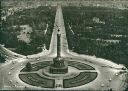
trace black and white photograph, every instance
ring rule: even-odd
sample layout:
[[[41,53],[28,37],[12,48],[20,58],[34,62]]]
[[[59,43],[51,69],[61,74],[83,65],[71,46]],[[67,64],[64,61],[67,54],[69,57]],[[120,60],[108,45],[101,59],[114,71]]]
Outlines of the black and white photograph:
[[[24,91],[28,90],[55,91],[128,91],[128,0],[0,0],[0,13],[1,17],[0,26],[0,91],[9,91],[20,90]]]

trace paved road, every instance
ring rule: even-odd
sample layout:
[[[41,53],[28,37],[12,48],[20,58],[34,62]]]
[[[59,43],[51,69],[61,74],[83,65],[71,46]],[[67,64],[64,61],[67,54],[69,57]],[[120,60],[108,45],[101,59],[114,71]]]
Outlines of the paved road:
[[[0,54],[4,54],[1,56],[4,56],[7,60],[8,58],[8,60],[17,58],[21,57],[25,57],[25,56],[18,54],[9,50],[0,44]]]
[[[31,86],[23,82],[19,79],[18,75],[20,71],[25,65],[28,61],[35,62],[37,62],[37,57],[40,61],[53,60],[51,59],[57,55],[57,32],[58,28],[60,29],[61,37],[61,53],[62,57],[67,57],[67,59],[75,61],[77,61],[85,63],[95,68],[98,74],[98,77],[93,81],[85,85],[74,88],[68,88],[67,90],[71,89],[84,90],[106,90],[110,88],[111,88],[118,91],[122,91],[124,88],[123,86],[128,85],[123,81],[127,78],[123,77],[125,76],[125,73],[121,73],[123,74],[119,73],[122,72],[121,68],[124,67],[124,66],[116,64],[110,61],[103,59],[90,56],[86,55],[80,55],[76,53],[72,52],[69,51],[67,42],[65,29],[61,6],[58,6],[57,8],[56,15],[55,19],[54,28],[50,45],[50,49],[47,51],[34,55],[30,55],[26,58],[24,57],[9,61],[9,62],[1,66],[0,73],[2,73],[3,77],[0,78],[0,81],[4,83],[4,87],[2,83],[0,83],[0,87],[1,87],[4,89],[22,89],[22,90],[27,88],[24,87],[28,87],[32,89],[44,89],[42,88]],[[124,85],[122,86],[122,84],[126,84]],[[115,85],[116,83],[116,87]],[[63,89],[62,87],[61,89]]]

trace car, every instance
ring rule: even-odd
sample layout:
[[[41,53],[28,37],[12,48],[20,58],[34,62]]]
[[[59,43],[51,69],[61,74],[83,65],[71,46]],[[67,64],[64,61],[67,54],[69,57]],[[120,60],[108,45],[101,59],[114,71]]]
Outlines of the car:
[[[120,74],[116,73],[116,77],[117,76]]]
[[[18,85],[14,84],[12,85],[15,87]]]
[[[104,84],[101,84],[101,87],[104,87]]]
[[[37,61],[41,60],[39,59],[38,57]]]
[[[13,67],[12,67],[11,70],[15,68]]]
[[[12,64],[15,64],[14,60],[13,62],[12,60]]]
[[[109,81],[113,80],[111,79],[110,77]]]
[[[12,80],[9,80],[10,83],[12,83]]]
[[[123,70],[127,70],[124,66],[122,69]]]
[[[9,72],[8,75],[11,75],[11,72]]]
[[[13,56],[18,57],[18,55],[15,55]]]

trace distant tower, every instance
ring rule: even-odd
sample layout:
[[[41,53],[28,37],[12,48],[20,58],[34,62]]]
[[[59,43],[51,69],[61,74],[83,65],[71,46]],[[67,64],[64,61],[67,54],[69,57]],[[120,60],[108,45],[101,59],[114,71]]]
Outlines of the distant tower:
[[[57,58],[56,56],[53,60],[53,64],[51,64],[50,68],[49,72],[50,70],[50,73],[55,74],[64,74],[68,72],[68,65],[67,64],[61,56],[61,34],[59,34],[59,30],[58,29],[57,40]]]

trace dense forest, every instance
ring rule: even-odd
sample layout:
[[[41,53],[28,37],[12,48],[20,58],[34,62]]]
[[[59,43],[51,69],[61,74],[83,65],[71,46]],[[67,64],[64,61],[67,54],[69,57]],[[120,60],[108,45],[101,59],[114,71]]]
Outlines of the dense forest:
[[[80,7],[70,6],[68,7],[63,7],[63,11],[67,35],[69,49],[74,51],[75,52],[82,54],[90,55],[111,60],[114,62],[124,64],[128,66],[128,24],[128,10],[122,10],[110,8],[96,7]]]
[[[37,8],[32,8],[28,9],[20,10],[6,17],[6,20],[3,19],[2,22],[0,34],[0,44],[4,44],[5,46],[6,47],[12,49],[12,51],[25,55],[28,55],[37,53],[42,51],[42,48],[45,43],[47,49],[49,49],[49,46],[51,38],[54,22],[55,15],[56,9],[56,7],[46,6],[40,6]],[[22,37],[26,36],[30,41],[27,43],[23,40],[19,40],[18,38],[19,34],[21,38]],[[30,29],[31,27],[31,32],[28,30],[26,29],[25,31],[24,27],[22,28],[23,25],[26,25]],[[22,33],[23,29],[25,32]],[[29,32],[26,32],[27,31]]]

